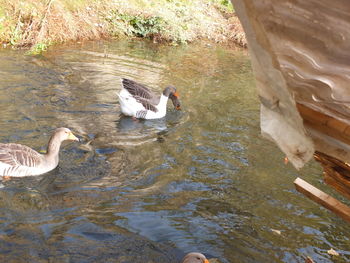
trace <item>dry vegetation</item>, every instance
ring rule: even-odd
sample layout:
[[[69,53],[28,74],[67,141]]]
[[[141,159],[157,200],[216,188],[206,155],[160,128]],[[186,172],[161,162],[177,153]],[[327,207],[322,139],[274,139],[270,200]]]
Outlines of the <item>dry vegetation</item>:
[[[231,4],[228,0],[134,0],[127,1],[120,0],[0,0],[0,42],[14,47],[30,47],[35,51],[42,51],[49,45],[66,41],[118,37],[146,37],[158,41],[165,41],[173,44],[190,42],[199,39],[208,39],[218,42],[234,42],[242,46],[246,45],[245,38],[239,22],[233,11]]]

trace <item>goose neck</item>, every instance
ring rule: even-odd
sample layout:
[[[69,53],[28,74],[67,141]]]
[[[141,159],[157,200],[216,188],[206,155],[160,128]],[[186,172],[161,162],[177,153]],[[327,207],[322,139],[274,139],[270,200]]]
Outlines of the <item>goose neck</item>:
[[[169,97],[164,95],[163,93],[160,98],[160,104],[166,104],[168,100]]]
[[[47,148],[46,155],[48,158],[52,158],[58,156],[59,150],[60,150],[61,142],[54,136],[52,136],[49,141],[48,144]]]

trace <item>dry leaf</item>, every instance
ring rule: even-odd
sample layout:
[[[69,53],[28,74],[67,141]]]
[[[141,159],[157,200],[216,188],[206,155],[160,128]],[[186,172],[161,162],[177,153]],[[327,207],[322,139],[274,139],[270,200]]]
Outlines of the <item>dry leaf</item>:
[[[333,249],[332,248],[326,252],[329,254],[335,256],[339,256],[339,253]]]
[[[272,229],[271,230],[271,231],[279,235],[281,235],[281,231],[280,230]]]

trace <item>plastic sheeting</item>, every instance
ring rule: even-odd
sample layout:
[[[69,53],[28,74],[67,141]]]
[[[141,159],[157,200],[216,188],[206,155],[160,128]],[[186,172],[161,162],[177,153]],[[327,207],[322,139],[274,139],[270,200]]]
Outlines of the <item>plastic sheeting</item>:
[[[261,103],[261,129],[263,135],[275,141],[296,168],[302,167],[312,156],[315,149],[340,159],[345,162],[349,160],[349,145],[340,142],[328,136],[303,125],[303,121],[296,108],[296,102],[349,124],[350,104],[350,0],[335,0],[331,1],[315,0],[232,0],[236,11],[245,31]]]

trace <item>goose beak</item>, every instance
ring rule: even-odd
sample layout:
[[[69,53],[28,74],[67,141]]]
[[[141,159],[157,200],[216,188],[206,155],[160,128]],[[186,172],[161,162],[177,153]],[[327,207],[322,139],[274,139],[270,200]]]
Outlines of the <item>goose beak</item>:
[[[176,92],[173,93],[171,93],[169,97],[171,100],[173,104],[175,109],[177,110],[181,110],[180,104],[181,105],[178,96],[179,98],[179,94]]]
[[[68,135],[68,138],[66,139],[71,140],[80,141],[79,138],[77,138],[71,131]]]
[[[206,259],[205,258],[204,263],[211,263]]]

